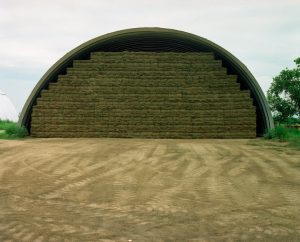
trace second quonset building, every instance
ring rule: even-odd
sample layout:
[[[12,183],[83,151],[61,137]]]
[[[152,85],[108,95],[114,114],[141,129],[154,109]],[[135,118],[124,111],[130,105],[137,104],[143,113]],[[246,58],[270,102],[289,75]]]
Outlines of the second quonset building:
[[[18,119],[18,114],[13,104],[6,94],[4,92],[0,90],[0,120],[6,120],[10,121],[17,122],[19,118]]]
[[[181,31],[158,28],[140,28],[120,31],[98,37],[85,43],[68,53],[52,66],[46,74],[42,77],[29,98],[21,114],[20,123],[28,128],[33,137],[126,137],[149,138],[253,138],[262,134],[265,130],[273,127],[273,121],[264,95],[254,77],[242,63],[226,50],[206,39]]]

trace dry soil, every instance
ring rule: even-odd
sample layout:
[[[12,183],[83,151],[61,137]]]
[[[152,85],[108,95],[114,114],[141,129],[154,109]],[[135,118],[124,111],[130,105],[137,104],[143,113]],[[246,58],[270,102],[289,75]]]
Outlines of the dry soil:
[[[0,141],[0,241],[192,241],[300,241],[300,152],[260,140],[167,140],[135,139],[28,139],[21,141]]]

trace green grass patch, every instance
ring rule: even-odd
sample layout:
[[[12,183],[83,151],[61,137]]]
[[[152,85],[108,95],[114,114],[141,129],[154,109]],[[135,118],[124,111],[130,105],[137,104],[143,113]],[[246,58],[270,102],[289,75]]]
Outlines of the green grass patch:
[[[298,130],[294,128],[289,128],[284,125],[279,125],[274,128],[275,129],[267,130],[269,131],[265,133],[264,138],[266,139],[270,139],[282,142],[288,142],[290,146],[296,147],[296,148],[300,149],[300,130]]]
[[[0,120],[0,139],[15,139],[26,138],[24,137],[28,136],[28,132],[26,128],[18,126],[18,124],[14,122],[5,120]]]

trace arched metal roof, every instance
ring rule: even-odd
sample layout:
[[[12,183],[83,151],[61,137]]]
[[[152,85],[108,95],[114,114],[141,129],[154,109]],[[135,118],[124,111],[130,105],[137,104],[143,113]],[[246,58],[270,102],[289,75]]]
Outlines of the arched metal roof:
[[[91,52],[96,51],[154,51],[163,52],[167,51],[180,52],[193,52],[202,51],[213,52],[216,58],[222,60],[223,64],[227,69],[230,74],[236,74],[241,85],[241,88],[249,89],[253,98],[255,106],[257,107],[257,122],[258,128],[257,132],[261,134],[267,129],[273,128],[274,124],[268,104],[264,95],[259,85],[254,77],[242,62],[226,50],[218,45],[204,38],[185,32],[171,29],[159,28],[135,28],[118,31],[103,35],[88,41],[70,51],[54,64],[42,77],[34,88],[25,105],[20,116],[19,123],[30,129],[30,124],[32,108],[43,89],[47,88],[48,84],[56,81],[59,74],[64,74],[67,67],[72,66],[73,60],[84,59],[88,59]]]

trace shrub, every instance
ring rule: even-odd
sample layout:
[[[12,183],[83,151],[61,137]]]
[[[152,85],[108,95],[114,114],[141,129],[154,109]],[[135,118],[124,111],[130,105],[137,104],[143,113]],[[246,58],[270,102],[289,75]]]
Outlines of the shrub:
[[[0,130],[5,130],[5,127],[8,125],[14,123],[12,121],[6,120],[1,120],[0,118]]]
[[[281,141],[286,141],[289,135],[289,129],[283,126],[279,125],[280,126],[276,126],[274,130],[275,134],[275,138],[276,137]]]
[[[13,136],[22,138],[28,135],[27,131],[24,127],[20,127],[17,125],[13,123],[8,125],[7,126],[5,130],[6,134],[10,135],[8,136]]]
[[[300,124],[298,123],[300,123],[300,119],[295,117],[290,117],[286,119],[284,123],[288,125]]]
[[[274,139],[275,137],[275,129],[271,129],[269,130],[264,134],[264,138],[267,139]]]
[[[273,129],[267,131],[264,136],[265,139],[273,139],[281,141],[286,141],[290,144],[289,145],[299,148],[300,148],[300,131],[296,129],[292,128],[288,128],[283,125],[278,125],[280,126],[277,126]]]
[[[264,138],[269,139],[274,139],[276,138],[280,140],[280,141],[284,141],[288,139],[292,130],[290,128],[286,128],[285,126],[280,125],[278,126],[277,126],[273,129],[269,130],[264,134]],[[296,129],[295,131],[297,131]]]
[[[5,133],[0,134],[0,138],[23,138],[27,136],[28,134],[27,128],[18,126],[18,124],[10,121],[6,121],[0,120],[0,129],[5,131],[3,132]]]

